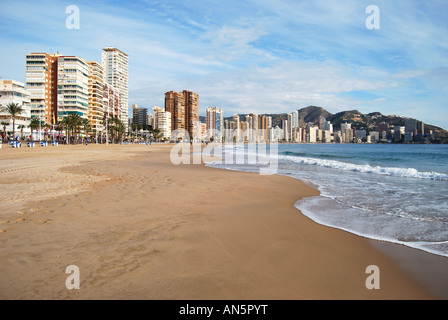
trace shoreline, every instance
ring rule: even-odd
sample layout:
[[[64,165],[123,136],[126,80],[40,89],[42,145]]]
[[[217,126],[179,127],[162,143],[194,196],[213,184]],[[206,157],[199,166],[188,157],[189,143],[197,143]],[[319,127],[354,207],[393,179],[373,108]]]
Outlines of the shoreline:
[[[174,166],[168,163],[170,146],[154,144],[150,146],[111,146],[108,150],[94,145],[69,147],[44,151],[39,149],[8,153],[7,157],[0,159],[0,172],[17,175],[8,182],[10,186],[31,184],[29,173],[43,169],[56,171],[43,164],[37,169],[30,165],[54,153],[52,165],[58,167],[58,176],[37,182],[41,189],[51,193],[45,198],[39,200],[33,192],[27,195],[34,200],[18,210],[18,203],[2,201],[2,207],[10,211],[0,219],[11,221],[0,225],[0,229],[7,229],[0,237],[2,248],[1,259],[0,297],[4,299],[195,299],[280,299],[284,300],[319,299],[445,299],[440,293],[423,289],[429,282],[418,283],[399,262],[373,246],[367,239],[318,224],[304,216],[294,205],[296,199],[319,194],[316,190],[296,179],[283,176],[262,177],[256,174],[210,168],[204,165]],[[65,266],[78,263],[82,272],[82,288],[77,292],[69,292],[65,287]],[[365,288],[365,268],[373,264],[380,265],[382,290],[370,291]],[[73,182],[64,192],[54,193],[48,187],[61,179]],[[23,170],[14,168],[19,163]]]

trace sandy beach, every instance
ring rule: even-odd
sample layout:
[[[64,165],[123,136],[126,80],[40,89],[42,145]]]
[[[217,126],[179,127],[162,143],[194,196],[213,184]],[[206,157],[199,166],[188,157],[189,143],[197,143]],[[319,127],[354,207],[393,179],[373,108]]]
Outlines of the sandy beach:
[[[441,270],[446,270],[447,259],[406,248],[378,243],[338,230],[318,225],[304,216],[293,205],[300,198],[318,195],[316,190],[295,179],[282,176],[267,176],[209,168],[203,165],[172,165],[169,157],[170,145],[152,145],[68,146],[14,149],[4,146],[0,151],[0,299],[223,299],[286,300],[309,299],[442,299],[447,297],[442,287],[431,287],[433,283],[446,283],[447,277]],[[367,278],[366,267],[377,265],[381,271],[380,290],[367,290],[365,283]],[[68,276],[65,272],[68,265],[77,265],[80,271],[80,290],[68,290],[65,284]],[[429,262],[433,268],[416,268]]]

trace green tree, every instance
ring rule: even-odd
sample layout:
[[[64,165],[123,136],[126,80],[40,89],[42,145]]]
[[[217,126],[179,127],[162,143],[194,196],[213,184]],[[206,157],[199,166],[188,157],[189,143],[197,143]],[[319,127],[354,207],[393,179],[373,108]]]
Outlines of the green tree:
[[[2,111],[6,112],[10,115],[12,120],[13,120],[13,139],[15,136],[15,121],[18,115],[22,114],[23,110],[22,106],[16,103],[9,103],[9,104],[2,108]]]

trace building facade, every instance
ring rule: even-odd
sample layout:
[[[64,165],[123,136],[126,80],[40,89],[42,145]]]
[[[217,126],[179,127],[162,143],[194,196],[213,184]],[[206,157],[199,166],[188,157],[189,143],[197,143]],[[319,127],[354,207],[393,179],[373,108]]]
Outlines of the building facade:
[[[138,105],[134,104],[132,108],[133,110],[133,124],[142,127],[148,125],[148,115],[147,111],[149,111],[145,108],[139,108]]]
[[[4,134],[15,132],[16,137],[23,134],[24,137],[30,134],[29,122],[31,117],[30,94],[25,88],[25,84],[14,80],[0,80],[0,120],[1,124],[0,129]],[[15,118],[15,128],[13,128],[13,122],[10,115],[5,111],[1,110],[11,103],[15,103],[22,107],[22,113]]]
[[[26,88],[30,95],[30,103],[31,117],[37,117],[42,121],[50,125],[58,115],[57,95],[58,87],[58,57],[62,56],[59,54],[37,53],[31,53],[26,55]]]
[[[121,98],[121,94],[118,89],[114,88],[114,87],[104,83],[103,96],[104,119],[109,118],[117,118],[121,119],[121,111],[122,105]],[[128,122],[126,120],[126,125]]]
[[[89,67],[86,61],[80,57],[70,56],[60,56],[58,59],[58,75],[57,79],[58,87],[57,93],[58,119],[61,120],[72,114],[77,114],[84,119],[88,119],[89,108],[88,101],[89,92],[88,91],[89,71]]]
[[[157,106],[153,108],[154,114],[154,129],[158,129],[164,139],[171,139],[172,130],[171,125],[172,124],[171,113],[167,111],[160,107]]]
[[[103,96],[104,92],[103,73],[103,68],[99,63],[92,61],[87,62],[89,67],[88,86],[88,118],[93,132],[97,133],[104,130],[104,126],[103,122],[104,118],[104,105]]]

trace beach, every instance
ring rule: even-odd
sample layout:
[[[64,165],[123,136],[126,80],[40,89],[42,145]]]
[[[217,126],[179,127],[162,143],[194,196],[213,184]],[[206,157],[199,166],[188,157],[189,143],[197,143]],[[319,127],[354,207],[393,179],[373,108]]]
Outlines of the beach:
[[[230,300],[375,299],[442,299],[447,297],[443,289],[431,290],[432,282],[446,283],[446,259],[412,249],[368,240],[344,231],[320,225],[302,215],[293,205],[300,199],[319,195],[318,191],[293,178],[282,176],[264,176],[254,173],[229,171],[198,165],[173,165],[170,160],[171,145],[86,145],[12,149],[6,146],[0,149],[0,207],[0,299],[79,299]],[[76,265],[80,271],[80,290],[68,290],[66,286],[66,267]],[[380,269],[380,290],[366,289],[366,268],[373,265]],[[414,265],[424,266],[430,261],[432,275]],[[435,282],[434,276],[445,277]],[[412,271],[405,263],[413,263]]]

